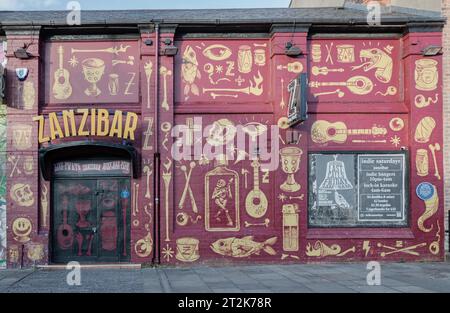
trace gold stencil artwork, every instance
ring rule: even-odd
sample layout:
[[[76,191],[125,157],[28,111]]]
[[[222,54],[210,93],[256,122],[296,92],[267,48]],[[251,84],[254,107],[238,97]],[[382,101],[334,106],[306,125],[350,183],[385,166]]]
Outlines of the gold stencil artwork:
[[[429,251],[434,255],[438,255],[440,252],[441,234],[440,236],[441,229],[438,220],[437,225],[436,240],[431,243],[429,247]]]
[[[168,100],[168,77],[172,76],[172,71],[170,71],[167,67],[163,66],[161,66],[160,71],[161,76],[162,74],[163,82],[163,100],[161,104],[161,106],[165,111],[169,111],[170,110]]]
[[[35,91],[34,84],[31,82],[24,82],[23,95],[24,110],[32,110],[35,104],[36,93]]]
[[[31,221],[27,218],[18,218],[13,221],[12,226],[12,230],[14,237],[16,241],[21,243],[25,243],[31,240],[30,235],[32,231],[32,225]]]
[[[245,201],[246,211],[249,216],[257,219],[263,217],[267,213],[268,205],[268,201],[266,196],[260,188],[260,179],[259,175],[261,164],[260,166],[259,160],[255,160],[251,163],[254,170],[254,187],[247,196]]]
[[[171,241],[170,237],[169,220],[170,216],[169,215],[169,194],[170,190],[169,190],[172,178],[172,166],[173,162],[167,156],[167,160],[163,165],[164,169],[163,174],[163,179],[165,190],[164,204],[165,208],[165,226],[166,230],[165,235],[165,239],[166,243]]]
[[[439,100],[439,94],[436,94],[434,98],[430,97],[426,98],[424,95],[420,94],[415,97],[415,106],[418,108],[425,108],[431,105],[432,104],[436,104]]]
[[[323,75],[325,76],[332,72],[337,72],[341,73],[345,71],[344,70],[343,68],[339,68],[333,69],[327,67],[323,67],[313,66],[312,69],[312,74],[315,76]]]
[[[102,92],[98,87],[97,84],[102,78],[104,74],[105,70],[105,62],[98,58],[89,58],[82,61],[82,65],[84,77],[87,82],[91,85],[84,91],[87,96],[98,97]]]
[[[322,60],[322,48],[320,44],[313,44],[312,47],[312,59],[314,63],[320,63]]]
[[[53,95],[55,99],[61,100],[65,100],[69,98],[72,94],[72,87],[70,83],[70,74],[67,69],[64,68],[64,50],[63,46],[59,46],[58,50],[59,60],[59,68],[55,71],[54,76]]]
[[[183,191],[178,207],[180,210],[184,210],[186,200],[188,195],[189,195],[190,203],[191,203],[191,207],[194,213],[198,213],[198,209],[195,198],[194,194],[191,187],[191,179],[192,173],[195,167],[196,167],[196,163],[191,161],[190,166],[189,173],[187,173],[188,171],[187,167],[185,165],[181,166],[181,170],[184,174],[186,182]]]
[[[416,89],[424,91],[432,91],[437,89],[439,80],[439,75],[437,66],[438,62],[432,59],[420,59],[416,61],[415,74]]]
[[[151,224],[152,220],[152,216],[150,212],[148,210],[148,206],[145,206],[144,210],[149,219],[148,223],[144,225],[147,232],[147,233],[145,237],[137,241],[134,248],[137,256],[141,257],[139,258],[144,258],[149,257],[153,250],[153,239],[151,233],[152,233]]]
[[[47,219],[49,206],[48,195],[48,186],[47,188],[46,184],[43,184],[41,195],[41,212],[42,226],[44,227],[48,227]]]
[[[251,47],[246,45],[244,45],[239,47],[238,54],[238,71],[241,73],[246,74],[251,73],[253,66],[253,57]]]
[[[345,123],[341,122],[330,123],[330,122],[323,120],[318,120],[312,125],[311,136],[312,141],[319,144],[324,144],[330,142],[330,141],[335,143],[342,144],[346,142],[349,135],[356,136],[366,136],[370,135],[375,136],[385,136],[387,133],[387,129],[382,127],[374,126],[370,129],[348,129]]]
[[[210,232],[231,231],[240,231],[239,186],[239,174],[236,172],[227,168],[228,163],[224,155],[218,158],[216,167],[205,175],[205,229]],[[230,217],[234,215],[234,219]]]
[[[392,46],[388,46],[384,48],[384,51],[378,48],[362,49],[360,52],[360,58],[364,63],[358,66],[353,66],[351,70],[355,70],[361,68],[366,72],[370,71],[375,69],[375,75],[376,79],[382,83],[389,83],[391,80],[393,72],[393,61],[391,56],[393,48]]]
[[[234,140],[237,132],[237,130],[234,124],[231,120],[227,119],[221,119],[214,122],[211,127],[209,133],[208,137],[206,140],[209,145],[217,147],[222,146],[231,142]]]
[[[338,45],[336,46],[337,52],[337,62],[342,63],[354,63],[355,61],[355,46],[346,44],[344,45]]]
[[[42,244],[29,244],[28,247],[27,256],[30,261],[35,262],[41,261],[44,258],[45,254],[44,249],[44,245]]]
[[[434,176],[439,180],[443,179],[442,178],[440,174],[439,167],[436,156],[436,152],[437,152],[441,151],[441,145],[438,143],[434,144],[430,144],[429,147],[433,159],[435,171]]]
[[[272,256],[277,254],[275,250],[271,247],[277,243],[277,237],[271,238],[263,242],[255,242],[253,236],[247,236],[240,239],[235,237],[218,240],[210,245],[211,249],[216,253],[220,255],[227,256],[235,258],[244,258],[249,257],[255,254],[260,256],[261,250]]]
[[[342,86],[347,87],[350,92],[356,95],[366,95],[372,92],[374,85],[372,81],[368,78],[364,76],[354,76],[349,79],[345,82],[323,82],[313,81],[309,83],[310,88],[315,88],[331,86]]]
[[[200,257],[199,252],[199,240],[195,238],[180,238],[176,240],[176,241],[177,246],[176,259],[182,262],[193,262],[197,261]]]
[[[149,167],[151,166],[144,166],[144,170],[143,168],[144,173],[146,176],[146,191],[145,198],[147,199],[151,199],[150,184],[150,179],[153,174],[153,170]]]
[[[288,174],[286,181],[280,186],[281,190],[291,193],[295,193],[301,189],[301,185],[295,181],[295,174],[299,171],[300,167],[301,158],[303,154],[303,150],[296,147],[287,147],[280,150],[282,169],[284,173]]]
[[[282,212],[283,216],[283,250],[287,252],[295,252],[299,251],[299,208],[297,204],[289,204],[283,206]]]
[[[10,263],[15,264],[19,262],[19,249],[17,245],[11,245],[8,250],[8,254],[9,260]]]
[[[71,51],[72,54],[79,53],[96,53],[94,52],[101,53],[106,53],[113,54],[119,57],[120,53],[126,53],[129,48],[131,48],[131,46],[130,45],[124,46],[122,43],[119,48],[119,46],[114,46],[109,48],[103,49],[78,49],[72,48]]]
[[[241,93],[249,95],[260,96],[262,95],[264,91],[263,84],[264,79],[260,72],[261,71],[258,71],[258,75],[253,77],[253,80],[254,81],[250,80],[250,84],[248,87],[244,88],[203,88],[203,93],[211,93],[211,95],[215,92],[224,92]]]
[[[203,55],[207,58],[213,61],[223,61],[228,59],[232,54],[232,53],[231,49],[226,46],[219,44],[215,44],[208,47],[203,50]]]
[[[310,257],[319,257],[321,258],[329,256],[337,256],[339,257],[347,255],[347,254],[352,252],[356,252],[356,247],[353,247],[343,252],[342,253],[342,248],[338,244],[334,244],[330,246],[329,246],[324,243],[320,241],[317,241],[314,245],[308,244],[306,248],[306,255]]]
[[[436,126],[436,123],[433,117],[427,116],[422,119],[417,126],[415,134],[415,141],[418,143],[428,143],[430,140],[432,134]]]
[[[22,124],[12,125],[13,145],[13,147],[18,150],[26,150],[31,148],[32,146],[31,140],[32,126],[30,125]]]
[[[418,149],[416,155],[416,163],[417,175],[423,177],[428,176],[429,174],[429,161],[428,150],[424,149]]]
[[[161,253],[163,258],[168,262],[174,257],[175,253],[172,248],[171,248],[169,244],[166,244],[166,246],[162,248],[162,252]]]
[[[144,69],[146,75],[147,93],[147,109],[150,109],[151,107],[151,96],[150,91],[151,79],[153,71],[153,63],[150,61],[146,63],[145,62]]]
[[[28,175],[32,175],[34,171],[34,161],[32,156],[26,156],[23,163],[23,169],[25,174]]]
[[[29,184],[25,184],[20,183],[13,185],[10,191],[10,195],[13,200],[17,205],[25,207],[31,207],[34,203],[34,195]]]
[[[198,62],[195,50],[189,45],[188,45],[185,50],[183,54],[183,58],[182,63],[181,70],[183,82],[185,83],[184,91],[184,95],[187,99],[190,93],[195,94],[193,95],[199,96],[200,92],[198,87],[195,83],[196,79],[201,79],[201,74],[198,68]]]
[[[286,70],[291,73],[299,74],[304,71],[304,67],[302,63],[298,61],[290,63],[289,63],[286,65],[279,65],[277,66],[277,70],[281,71],[282,70]],[[314,72],[317,67],[313,67],[313,74]]]
[[[424,247],[428,244],[424,243],[423,243],[412,246],[406,247],[404,247],[404,243],[400,241],[401,242],[397,242],[396,246],[394,247],[382,244],[383,243],[378,243],[378,248],[382,248],[387,249],[387,251],[381,252],[380,255],[383,258],[390,255],[402,253],[402,254],[406,254],[415,256],[419,256],[420,254],[419,252],[415,251],[416,249]]]
[[[437,189],[434,185],[433,187],[433,193],[431,198],[427,200],[424,200],[425,206],[425,211],[419,218],[417,222],[418,228],[423,232],[428,233],[432,231],[433,229],[433,225],[429,228],[425,228],[424,223],[429,219],[436,214],[439,208],[439,198],[438,194]]]

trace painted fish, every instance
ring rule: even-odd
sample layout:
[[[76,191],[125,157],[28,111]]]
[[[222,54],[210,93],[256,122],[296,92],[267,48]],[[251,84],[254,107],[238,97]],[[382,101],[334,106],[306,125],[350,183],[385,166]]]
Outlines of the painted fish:
[[[234,237],[219,240],[215,242],[211,245],[211,248],[215,253],[226,256],[230,256],[236,258],[243,258],[248,257],[254,254],[259,255],[261,250],[262,250],[271,255],[276,255],[276,251],[271,247],[277,242],[277,237],[271,238],[262,243],[255,242],[253,236],[246,236],[241,239]]]
[[[185,50],[183,55],[182,70],[182,74],[183,80],[186,84],[184,92],[185,96],[188,96],[191,91],[195,95],[199,96],[199,90],[196,84],[195,85],[195,80],[201,78],[201,74],[198,68],[198,62],[195,50],[191,46],[187,46]]]

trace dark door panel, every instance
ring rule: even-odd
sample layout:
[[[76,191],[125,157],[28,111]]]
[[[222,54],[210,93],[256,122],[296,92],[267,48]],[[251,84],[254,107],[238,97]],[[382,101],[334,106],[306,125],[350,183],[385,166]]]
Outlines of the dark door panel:
[[[64,263],[72,261],[77,261],[86,263],[101,262],[125,262],[129,260],[130,225],[129,198],[130,179],[126,178],[87,178],[85,179],[58,179],[54,180],[53,213],[53,262],[58,263]]]

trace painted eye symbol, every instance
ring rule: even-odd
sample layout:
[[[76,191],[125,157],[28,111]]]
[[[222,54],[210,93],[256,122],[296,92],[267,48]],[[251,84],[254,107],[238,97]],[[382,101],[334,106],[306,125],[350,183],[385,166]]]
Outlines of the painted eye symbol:
[[[208,47],[203,51],[203,55],[209,59],[215,61],[222,61],[228,59],[232,54],[232,53],[231,49],[226,46],[220,44],[216,44]]]

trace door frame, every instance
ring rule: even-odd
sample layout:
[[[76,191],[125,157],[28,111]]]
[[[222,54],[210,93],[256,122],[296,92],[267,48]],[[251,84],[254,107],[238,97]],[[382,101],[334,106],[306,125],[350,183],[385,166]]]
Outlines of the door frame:
[[[55,186],[58,181],[91,181],[95,182],[96,189],[91,192],[92,201],[95,201],[95,205],[97,225],[98,230],[96,235],[97,241],[97,250],[99,247],[99,240],[100,236],[98,232],[100,229],[100,222],[101,216],[99,216],[98,203],[97,185],[100,180],[115,180],[122,182],[121,185],[125,183],[129,190],[131,190],[132,176],[87,176],[83,177],[53,177],[50,184],[51,188],[50,215],[49,244],[49,252],[51,264],[60,264],[75,261],[86,264],[105,263],[129,263],[131,260],[131,201],[127,209],[126,218],[127,218],[126,225],[127,229],[126,230],[127,236],[125,245],[127,249],[126,257],[123,256],[123,229],[120,235],[122,238],[118,241],[117,256],[114,260],[110,260],[99,258],[98,253],[96,258],[90,256],[91,260],[75,259],[80,257],[74,256],[72,260],[56,260],[55,253],[55,249],[54,245],[56,241],[55,216],[56,203],[55,190]],[[117,225],[123,228],[123,218],[120,214],[117,222],[122,224],[122,225]],[[119,193],[121,192],[119,187]]]

